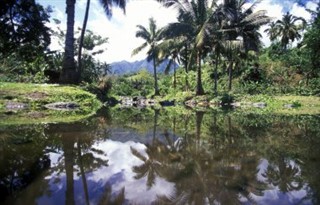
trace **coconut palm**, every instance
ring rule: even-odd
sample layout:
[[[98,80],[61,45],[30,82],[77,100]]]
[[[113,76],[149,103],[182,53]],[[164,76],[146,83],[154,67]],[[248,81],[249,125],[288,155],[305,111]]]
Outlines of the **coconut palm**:
[[[214,92],[216,96],[217,96],[218,74],[218,67],[220,60],[222,53],[223,55],[224,49],[224,42],[223,44],[224,37],[222,32],[219,31],[223,28],[220,27],[222,26],[218,24],[220,23],[216,23],[214,26],[213,32],[211,32],[211,37],[210,44],[212,55],[214,60],[212,60],[212,65],[215,64],[214,71]]]
[[[192,28],[182,25],[181,27],[179,23],[171,23],[163,28],[163,32],[162,33],[164,40],[159,46],[160,48],[160,55],[164,55],[162,53],[168,54],[169,53],[175,54],[177,61],[183,65],[185,70],[185,90],[187,91],[189,90],[189,86],[188,75],[189,70],[188,66],[192,64],[193,62],[191,63],[189,58],[191,51],[190,44],[191,46],[192,40]]]
[[[172,64],[180,61],[179,58],[180,52],[184,47],[184,39],[182,38],[175,38],[169,39],[171,38],[167,39],[166,39],[158,45],[159,53],[158,58],[159,56],[160,61],[162,61],[166,59],[169,59],[169,62],[165,70],[165,74],[169,74],[168,73],[170,70],[172,66],[174,71],[173,76],[174,77],[173,82],[173,87],[176,88],[176,66]]]
[[[78,61],[80,62],[79,69],[77,69],[76,64],[74,58],[74,28],[75,8],[75,4],[76,0],[66,0],[67,25],[67,29],[65,41],[65,52],[63,60],[63,64],[61,73],[60,78],[60,82],[65,83],[77,83],[80,81],[81,63],[81,53],[84,35],[89,14],[90,0],[87,0],[87,4],[83,26],[80,41],[78,57]],[[100,0],[101,5],[102,5],[107,16],[110,17],[112,16],[112,7],[115,6],[119,7],[125,11],[126,0]]]
[[[287,13],[283,15],[282,19],[276,21],[275,26],[274,37],[280,37],[280,41],[282,46],[284,50],[287,50],[288,44],[291,42],[289,41],[294,42],[295,40],[299,40],[301,37],[301,32],[306,26],[306,21],[304,18],[295,16],[287,12]]]
[[[136,48],[132,51],[132,55],[135,55],[139,53],[146,48],[149,47],[147,54],[148,54],[147,59],[148,62],[152,61],[153,62],[154,74],[154,88],[155,92],[154,95],[158,95],[160,94],[159,92],[157,78],[157,72],[156,68],[157,64],[158,48],[157,49],[158,43],[162,37],[161,33],[161,29],[157,29],[156,21],[152,18],[150,18],[149,21],[149,27],[147,28],[141,25],[137,25],[138,30],[136,33],[136,37],[138,37],[144,39],[145,41],[143,44]]]
[[[254,11],[256,7],[260,1],[256,1],[251,4],[248,8],[244,8],[247,2],[244,0],[224,0],[223,4],[220,5],[217,11],[218,22],[222,25],[225,38],[225,49],[227,54],[226,56],[228,60],[229,64],[228,69],[229,79],[229,83],[228,87],[230,91],[232,87],[232,71],[235,65],[240,64],[235,60],[241,51],[247,52],[250,50],[258,50],[260,43],[260,35],[258,31],[261,26],[266,24],[270,22],[270,17],[266,16],[266,11],[262,10]]]
[[[269,37],[270,41],[272,41],[276,40],[277,36],[277,34],[276,23],[274,22],[272,22],[270,23],[268,28],[263,31],[266,32]]]
[[[207,0],[193,0],[189,1],[167,0],[157,0],[166,7],[175,7],[178,11],[178,22],[170,24],[168,27],[178,32],[176,33],[177,37],[182,35],[186,37],[191,39],[192,44],[194,48],[191,54],[190,58],[196,56],[197,68],[197,78],[196,95],[204,95],[204,90],[202,84],[202,80],[201,73],[202,75],[201,66],[201,62],[206,52],[206,44],[209,38],[209,28],[210,22],[212,18],[214,9],[216,5],[216,0],[209,1]]]

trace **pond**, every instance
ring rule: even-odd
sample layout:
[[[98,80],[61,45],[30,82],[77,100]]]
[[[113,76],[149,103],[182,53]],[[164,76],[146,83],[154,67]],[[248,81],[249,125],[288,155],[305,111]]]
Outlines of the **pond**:
[[[65,204],[69,205],[108,204],[220,204],[320,204],[320,116],[287,116],[248,114],[231,111],[193,111],[177,107],[173,107],[159,110],[128,108],[124,109],[116,108],[105,109],[89,119],[74,123],[70,123],[0,126],[0,204]]]

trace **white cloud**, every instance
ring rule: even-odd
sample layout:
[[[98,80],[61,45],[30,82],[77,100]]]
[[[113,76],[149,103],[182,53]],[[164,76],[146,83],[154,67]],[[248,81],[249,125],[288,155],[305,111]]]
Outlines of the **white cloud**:
[[[102,36],[110,38],[107,47],[107,51],[99,56],[98,55],[99,60],[108,62],[109,63],[116,61],[126,60],[131,61],[142,59],[146,57],[146,53],[142,51],[140,54],[132,57],[131,54],[132,50],[142,44],[143,40],[135,37],[136,27],[139,24],[148,27],[148,19],[153,16],[159,28],[164,26],[170,22],[176,21],[176,11],[174,10],[162,7],[158,2],[150,0],[132,0],[127,3],[126,10],[126,15],[123,14],[122,10],[114,8],[112,20],[107,18],[98,0],[92,0],[91,3],[89,19],[87,28]],[[257,10],[267,10],[267,15],[274,18],[274,20],[281,19],[284,11],[285,11],[284,6],[288,7],[288,1],[283,1],[281,3],[274,3],[274,0],[264,0],[257,6]],[[76,25],[81,27],[85,8],[86,0],[78,0],[76,6]],[[302,7],[297,4],[291,4],[290,7],[291,8],[290,12],[294,15],[310,19],[310,14]],[[66,14],[64,13],[65,5],[60,3],[55,7],[55,11],[52,15],[53,17],[63,20],[62,25],[65,25]],[[267,27],[263,26],[260,31],[263,37],[262,40],[265,46],[271,45],[268,36],[263,32]],[[308,2],[305,7],[312,9],[316,7],[316,3]],[[52,3],[45,0],[37,0],[48,4]],[[56,45],[54,41],[52,45]]]
[[[272,17],[274,21],[281,19],[283,15],[285,10],[286,9],[283,8],[288,7],[289,1],[284,1],[282,5],[278,3],[272,3],[272,0],[267,0],[263,1],[258,5],[257,10],[266,10],[268,16]],[[301,6],[300,6],[296,3],[292,4],[290,4],[291,10],[289,11],[292,15],[305,18],[307,21],[310,20],[311,16],[309,12],[307,12],[305,8]],[[262,41],[265,46],[269,46],[271,42],[270,42],[269,38],[266,33],[262,32],[269,26],[265,26],[261,27],[260,32],[262,35]],[[308,2],[306,6],[308,7],[306,8],[315,8],[316,6],[313,2]]]
[[[281,5],[277,4],[273,4],[270,0],[265,0],[267,1],[263,1],[257,6],[256,10],[264,10],[267,12],[267,16],[271,17],[274,20],[281,19],[283,7]],[[269,27],[267,26],[262,26],[260,30],[260,32],[262,35],[262,41],[263,45],[268,46],[270,45],[270,41],[268,35],[263,31]]]
[[[306,10],[305,8],[300,6],[296,3],[297,4],[294,4],[290,12],[291,14],[295,16],[305,18],[303,19],[309,20],[311,18],[311,14],[307,11]]]
[[[105,16],[103,10],[96,5],[91,19],[88,23],[88,27],[101,35],[109,38],[108,50],[98,58],[104,61],[111,62],[125,60],[132,61],[145,58],[147,53],[143,52],[133,57],[131,55],[132,50],[142,44],[142,40],[135,37],[136,27],[139,24],[148,27],[148,19],[153,16],[159,28],[163,27],[170,22],[176,21],[176,12],[165,8],[155,1],[139,1],[137,0],[128,2],[125,16],[121,9],[114,9],[112,19],[108,20]]]

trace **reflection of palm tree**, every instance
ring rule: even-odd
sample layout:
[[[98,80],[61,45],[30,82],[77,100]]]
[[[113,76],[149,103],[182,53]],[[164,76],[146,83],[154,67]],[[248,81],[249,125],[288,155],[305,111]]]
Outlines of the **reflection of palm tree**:
[[[266,171],[263,175],[263,176],[267,178],[267,181],[275,186],[279,186],[279,189],[283,192],[287,192],[301,189],[303,185],[301,177],[299,173],[299,168],[293,165],[289,164],[284,158],[278,160],[277,164],[269,165]]]
[[[125,200],[125,188],[122,188],[119,193],[115,196],[114,195],[112,192],[112,191],[111,187],[107,185],[105,188],[104,192],[101,198],[98,203],[98,205],[120,205],[124,204]]]
[[[83,186],[84,191],[85,195],[86,204],[88,205],[90,204],[89,201],[89,195],[88,191],[87,182],[84,170],[82,157],[81,150],[80,140],[78,138],[77,147],[79,162],[79,166],[82,180]]]
[[[204,112],[199,111],[197,112],[196,113],[196,133],[197,145],[200,146],[201,129],[202,122],[204,114]]]
[[[135,179],[140,179],[146,176],[147,176],[147,187],[150,188],[155,184],[155,179],[157,175],[161,177],[161,166],[162,166],[161,162],[157,160],[157,146],[149,146],[147,149],[148,158],[144,156],[137,150],[132,147],[131,146],[131,151],[133,155],[140,159],[144,163],[136,167],[135,165],[133,168],[133,172],[137,173],[136,174]]]
[[[162,196],[158,198],[159,202],[163,204],[241,204],[240,198],[248,200],[251,204],[255,204],[253,196],[262,196],[267,184],[257,180],[257,167],[258,161],[256,156],[252,156],[251,148],[247,150],[240,147],[244,144],[240,141],[235,143],[237,139],[229,140],[217,140],[215,147],[210,146],[209,148],[205,145],[198,146],[197,149],[194,149],[197,139],[193,138],[186,142],[185,147],[179,152],[182,156],[178,162],[179,165],[169,167],[176,171],[171,171],[176,177],[167,178],[175,182],[176,191],[170,196]],[[215,122],[215,127],[211,132],[215,132],[219,129],[223,129],[225,134],[220,137],[228,138],[228,134],[233,127],[232,122],[230,118],[225,118],[226,123],[220,123]],[[197,129],[200,130],[202,116],[199,112],[197,118]],[[219,138],[219,136],[214,137]]]
[[[73,171],[74,157],[75,159],[74,152],[74,142],[75,144],[74,138],[66,135],[63,135],[63,141],[62,139],[64,154],[65,161],[66,181],[66,186],[67,184],[66,191],[66,204],[70,205],[75,204],[74,197],[74,184]]]

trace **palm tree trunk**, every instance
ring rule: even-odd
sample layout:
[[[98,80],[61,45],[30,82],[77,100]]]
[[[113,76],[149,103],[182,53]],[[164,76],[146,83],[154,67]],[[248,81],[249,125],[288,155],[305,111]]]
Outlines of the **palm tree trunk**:
[[[196,95],[204,95],[204,91],[202,85],[201,70],[201,53],[199,50],[197,53],[198,68],[197,66],[197,82],[196,91]]]
[[[185,70],[185,90],[188,91],[189,91],[189,87],[188,74],[188,63],[186,59],[188,59],[188,46],[186,43],[185,48],[185,54],[184,58],[185,58],[184,62],[185,66],[184,64]]]
[[[173,68],[174,70],[174,79],[173,86],[175,90],[176,88],[176,69],[175,64]],[[174,62],[175,62],[175,61],[174,60]]]
[[[74,58],[74,27],[75,7],[75,0],[66,0],[66,4],[67,8],[66,7],[67,19],[67,27],[65,43],[65,52],[63,60],[62,71],[60,77],[60,82],[63,83],[69,83],[74,84],[79,82],[79,77],[76,68],[76,66]]]
[[[230,60],[228,68],[228,74],[229,78],[228,89],[230,92],[232,88],[232,76],[233,62],[234,61]]]
[[[83,44],[84,36],[86,29],[88,19],[89,15],[90,4],[90,0],[87,0],[86,11],[85,10],[85,15],[82,28],[80,39],[79,45],[78,58],[78,66],[79,80],[81,80],[82,61],[81,60]]]
[[[154,56],[153,60],[154,74],[154,82],[155,94],[153,95],[157,96],[160,95],[158,88],[157,76],[156,67],[156,60]]]
[[[217,87],[218,73],[217,75],[218,65],[219,57],[217,53],[216,55],[215,63],[214,78],[214,92],[216,97],[217,95]]]

